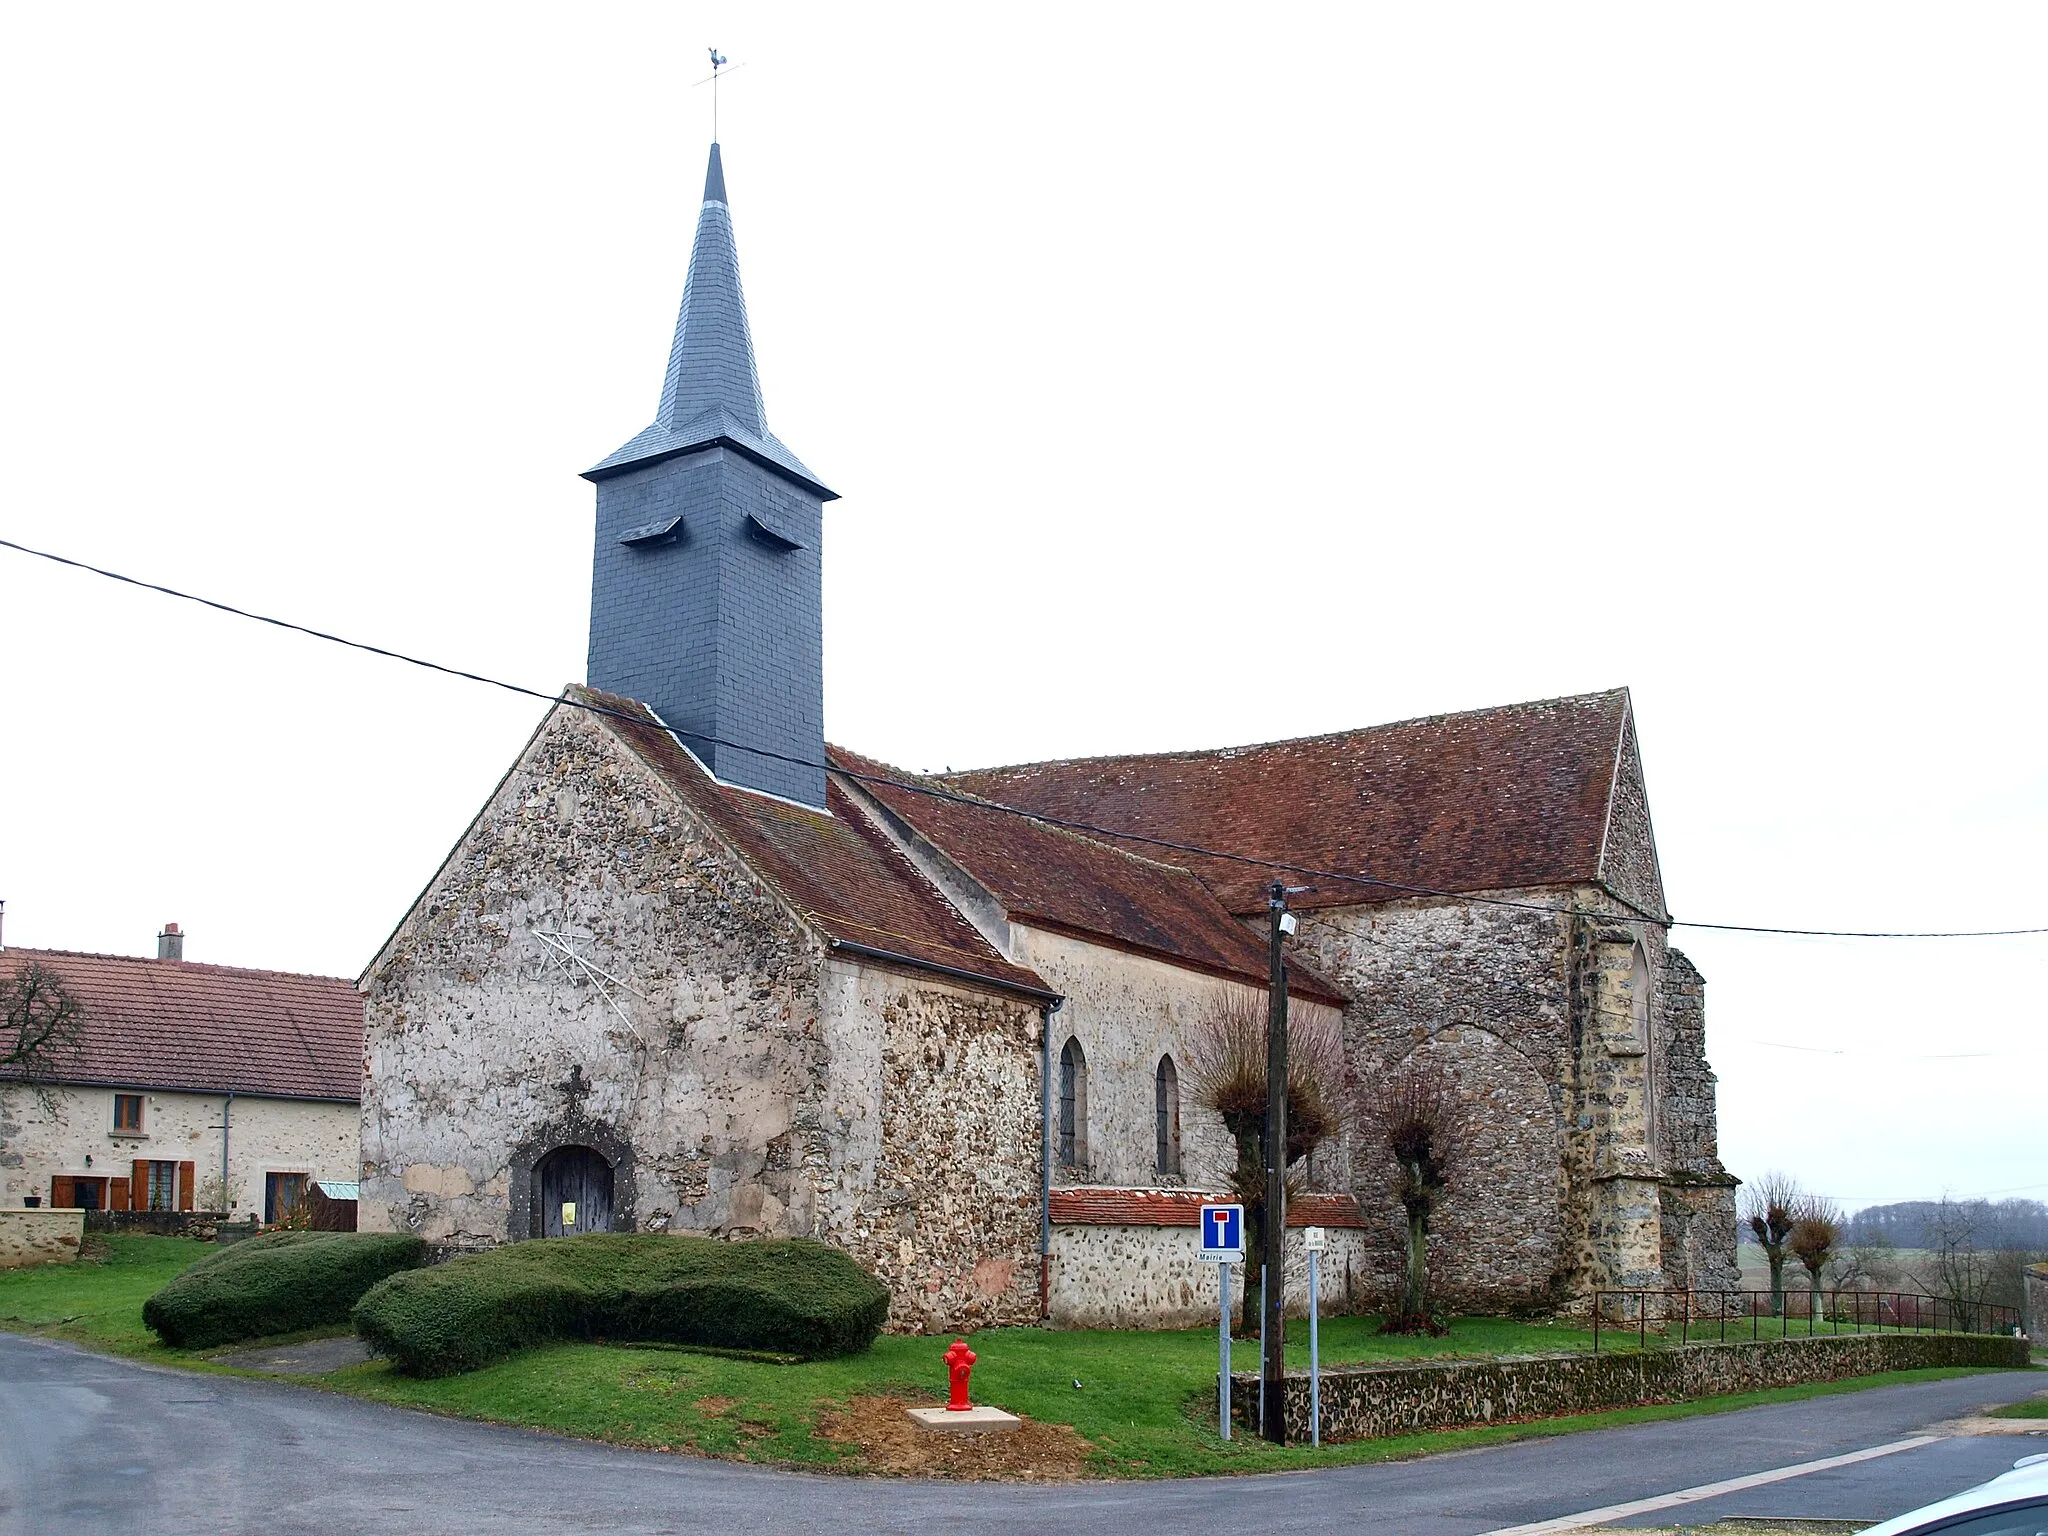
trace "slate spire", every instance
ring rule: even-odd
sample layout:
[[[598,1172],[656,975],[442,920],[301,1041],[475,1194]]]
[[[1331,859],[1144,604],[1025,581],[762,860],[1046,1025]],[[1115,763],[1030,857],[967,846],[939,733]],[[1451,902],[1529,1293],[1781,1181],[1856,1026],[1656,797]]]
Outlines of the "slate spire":
[[[723,442],[791,477],[826,501],[837,497],[767,427],[738,263],[719,144],[711,146],[702,203],[670,356],[655,422],[584,475],[594,481],[639,464]]]
[[[714,142],[671,356],[654,422],[585,476],[596,484],[588,677],[591,687],[647,704],[719,781],[821,810],[827,806],[822,687],[822,504],[836,498],[767,427],[738,267],[720,151]]]

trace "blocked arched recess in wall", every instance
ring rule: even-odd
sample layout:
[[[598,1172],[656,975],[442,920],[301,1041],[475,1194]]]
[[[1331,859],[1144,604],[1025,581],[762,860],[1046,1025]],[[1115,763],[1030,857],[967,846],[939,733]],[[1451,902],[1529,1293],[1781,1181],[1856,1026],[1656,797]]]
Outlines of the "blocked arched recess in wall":
[[[1488,1305],[1542,1297],[1559,1267],[1562,1235],[1562,1130],[1549,1088],[1527,1057],[1492,1032],[1467,1024],[1447,1026],[1410,1053],[1410,1059],[1435,1062],[1473,1099],[1472,1129],[1459,1176],[1431,1227],[1433,1282],[1445,1287],[1445,1300]]]

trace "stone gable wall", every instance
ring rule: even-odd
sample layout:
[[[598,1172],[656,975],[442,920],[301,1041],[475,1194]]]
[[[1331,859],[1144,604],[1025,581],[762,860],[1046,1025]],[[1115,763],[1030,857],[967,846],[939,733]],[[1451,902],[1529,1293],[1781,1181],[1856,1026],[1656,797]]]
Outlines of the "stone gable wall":
[[[1645,780],[1632,715],[1625,724],[1618,758],[1601,867],[1602,879],[1615,893],[1649,916],[1665,916],[1664,896],[1656,854]]]
[[[640,762],[586,714],[556,710],[395,937],[369,978],[360,1217],[363,1230],[409,1230],[448,1246],[483,1246],[516,1237],[514,1173],[555,1144],[615,1138],[637,1149],[628,1182],[614,1190],[614,1210],[640,1228],[731,1235],[811,1231],[817,1214],[815,1141],[828,1067],[818,999],[824,947]],[[563,1091],[579,1067],[586,1092]]]

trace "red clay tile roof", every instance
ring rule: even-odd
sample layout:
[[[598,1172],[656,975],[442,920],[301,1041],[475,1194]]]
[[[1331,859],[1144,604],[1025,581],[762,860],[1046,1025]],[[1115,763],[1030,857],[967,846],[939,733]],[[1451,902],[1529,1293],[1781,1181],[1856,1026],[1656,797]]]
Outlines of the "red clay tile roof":
[[[828,815],[764,795],[718,784],[669,732],[649,718],[644,725],[609,714],[599,718],[735,848],[755,872],[833,940],[1047,997],[1054,993],[1032,970],[1008,962],[885,837],[836,784],[828,784]],[[628,715],[645,712],[635,701],[587,689],[571,689],[571,695]]]
[[[1054,1188],[1050,1198],[1051,1220],[1057,1224],[1198,1227],[1202,1205],[1227,1198],[1198,1190],[1089,1187]],[[1308,1226],[1363,1227],[1365,1222],[1357,1200],[1347,1194],[1303,1193],[1287,1201],[1287,1225],[1291,1228]]]
[[[0,952],[0,973],[11,975],[32,959],[47,965],[85,1003],[84,1038],[79,1057],[51,1074],[64,1081],[134,1088],[358,1101],[363,1068],[364,1002],[350,980],[135,957],[10,948]]]
[[[1114,830],[1437,890],[1470,892],[1580,883],[1597,880],[1618,749],[1630,705],[1625,688],[1608,692],[1445,715],[1329,735],[1232,749],[1046,762],[947,775],[943,782],[984,798]],[[1262,911],[1272,871],[1237,861],[1166,852],[1133,842],[1134,851],[1185,862],[1232,912]],[[1313,887],[1293,902],[1303,907],[1362,905],[1405,899],[1402,890],[1287,874],[1287,883]]]
[[[875,782],[878,777],[905,783],[932,783],[836,746],[827,750],[833,765],[863,776],[859,785],[993,894],[1016,920],[1141,952],[1202,971],[1264,985],[1268,976],[1267,948],[1188,871],[1014,815]],[[1349,999],[1296,964],[1291,969],[1293,994],[1342,1008]]]

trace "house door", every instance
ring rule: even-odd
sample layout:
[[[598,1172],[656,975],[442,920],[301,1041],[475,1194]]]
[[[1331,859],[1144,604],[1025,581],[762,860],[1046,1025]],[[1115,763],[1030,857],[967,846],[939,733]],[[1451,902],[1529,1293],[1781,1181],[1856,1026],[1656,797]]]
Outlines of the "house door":
[[[535,1166],[534,1235],[551,1238],[610,1231],[614,1172],[602,1155],[587,1147],[572,1146],[555,1149]]]

